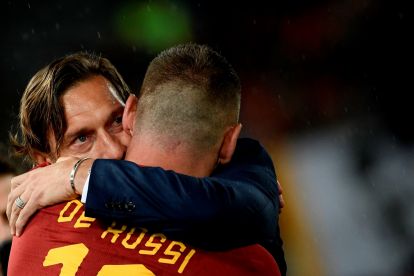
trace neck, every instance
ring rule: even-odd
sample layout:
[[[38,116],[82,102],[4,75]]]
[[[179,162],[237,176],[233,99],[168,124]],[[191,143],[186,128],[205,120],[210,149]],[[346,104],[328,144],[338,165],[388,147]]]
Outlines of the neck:
[[[213,170],[218,157],[210,153],[202,154],[191,149],[183,143],[170,141],[163,143],[158,139],[151,136],[139,135],[134,135],[128,148],[125,159],[140,165],[154,167],[160,167],[166,170],[172,170],[178,173],[199,177],[209,176]]]

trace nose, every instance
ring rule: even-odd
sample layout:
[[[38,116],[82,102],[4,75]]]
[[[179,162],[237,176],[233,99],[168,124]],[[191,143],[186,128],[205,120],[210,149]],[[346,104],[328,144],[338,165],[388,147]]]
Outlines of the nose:
[[[116,135],[108,133],[109,132],[105,132],[101,135],[102,137],[101,142],[97,145],[98,147],[97,151],[102,153],[100,158],[107,159],[122,159],[123,156],[126,151],[126,147],[122,142],[120,137]]]

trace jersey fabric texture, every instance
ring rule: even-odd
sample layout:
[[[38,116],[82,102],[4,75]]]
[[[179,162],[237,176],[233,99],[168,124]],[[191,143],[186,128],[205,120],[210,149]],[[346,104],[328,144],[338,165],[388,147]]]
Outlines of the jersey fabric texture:
[[[234,249],[222,252],[209,252],[194,248],[178,241],[170,240],[164,235],[160,233],[149,233],[147,229],[127,226],[119,223],[113,222],[107,224],[85,216],[83,204],[77,200],[68,202],[45,208],[38,212],[26,227],[21,237],[14,237],[13,241],[8,270],[8,275],[177,275],[280,275],[278,267],[272,256],[261,245],[253,245]]]

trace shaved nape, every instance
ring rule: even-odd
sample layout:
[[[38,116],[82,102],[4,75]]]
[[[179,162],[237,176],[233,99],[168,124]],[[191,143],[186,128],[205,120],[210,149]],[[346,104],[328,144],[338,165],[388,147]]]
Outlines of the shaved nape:
[[[187,44],[171,48],[160,53],[150,64],[146,73],[141,90],[136,119],[136,130],[142,133],[149,132],[156,137],[169,137],[165,141],[170,139],[175,141],[180,140],[199,149],[209,149],[220,142],[227,128],[236,125],[238,121],[240,106],[240,81],[233,68],[224,57],[205,45]]]

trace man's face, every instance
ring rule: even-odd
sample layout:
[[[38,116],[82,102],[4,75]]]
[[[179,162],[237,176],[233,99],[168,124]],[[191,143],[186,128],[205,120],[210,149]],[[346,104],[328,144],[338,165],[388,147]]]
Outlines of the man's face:
[[[130,141],[131,136],[123,130],[122,123],[123,107],[115,98],[109,90],[114,88],[103,76],[93,76],[69,89],[62,97],[62,102],[65,114],[65,119],[67,123],[67,129],[64,135],[63,142],[59,150],[59,157],[69,156],[114,159],[121,159],[123,156]]]

